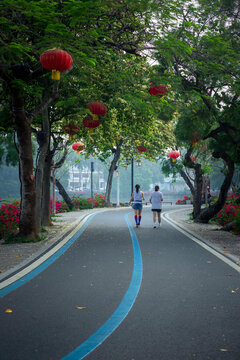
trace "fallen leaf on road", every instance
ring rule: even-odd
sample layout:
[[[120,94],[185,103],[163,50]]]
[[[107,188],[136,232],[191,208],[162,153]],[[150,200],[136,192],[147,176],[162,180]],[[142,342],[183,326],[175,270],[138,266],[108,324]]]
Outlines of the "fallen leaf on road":
[[[76,309],[83,310],[81,309],[86,309],[86,307],[84,307],[76,306]]]
[[[148,252],[147,255],[151,255],[151,252]]]
[[[237,292],[233,290],[230,292],[235,293]]]
[[[14,312],[10,309],[7,309],[6,308],[5,313],[11,313]]]
[[[225,348],[221,349],[220,350],[220,351],[225,352],[229,351],[227,350],[229,349],[223,349]]]
[[[232,273],[228,273],[230,274],[224,275],[227,276],[232,276]]]
[[[16,258],[19,258],[19,255],[17,255]]]
[[[223,252],[224,254],[228,254],[228,252],[226,251]]]
[[[88,266],[84,265],[81,267],[85,268]]]

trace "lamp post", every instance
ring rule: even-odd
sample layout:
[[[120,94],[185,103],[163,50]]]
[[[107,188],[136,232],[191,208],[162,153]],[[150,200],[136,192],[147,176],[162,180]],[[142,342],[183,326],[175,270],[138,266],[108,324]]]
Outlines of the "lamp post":
[[[91,206],[93,209],[93,178],[94,166],[94,162],[91,162]]]
[[[121,206],[120,205],[120,189],[119,174],[119,170],[116,170],[117,187],[117,207]]]
[[[134,187],[134,158],[132,155],[131,162],[131,195],[132,195]]]
[[[52,186],[53,195],[52,208],[52,214],[54,214],[55,216],[56,212],[56,184],[55,169],[53,165],[52,170],[52,179],[53,177]]]

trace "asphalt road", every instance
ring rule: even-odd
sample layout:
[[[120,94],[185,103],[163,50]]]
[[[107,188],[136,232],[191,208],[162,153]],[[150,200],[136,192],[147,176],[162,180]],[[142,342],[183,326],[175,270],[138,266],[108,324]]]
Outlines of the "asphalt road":
[[[143,269],[141,286],[135,302],[128,314],[102,344],[84,358],[89,360],[240,360],[240,274],[225,263],[181,233],[164,221],[161,228],[153,229],[150,209],[144,208],[142,226],[135,231],[141,250]],[[67,358],[74,360],[73,350],[83,343],[109,319],[118,307],[129,288],[133,272],[133,251],[132,239],[124,215],[130,210],[115,210],[101,213],[95,216],[79,239],[56,261],[32,280],[0,299],[0,360],[54,360]],[[134,227],[133,215],[129,214],[129,219]],[[14,310],[11,314],[4,313],[7,308]]]

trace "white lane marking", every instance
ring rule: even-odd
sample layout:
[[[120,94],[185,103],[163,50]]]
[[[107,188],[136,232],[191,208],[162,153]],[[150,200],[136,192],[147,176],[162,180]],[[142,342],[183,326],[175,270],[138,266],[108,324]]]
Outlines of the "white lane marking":
[[[89,214],[82,220],[80,224],[75,227],[73,231],[63,240],[55,246],[45,254],[25,268],[17,273],[11,277],[0,283],[0,289],[2,289],[18,280],[23,277],[27,274],[29,273],[40,265],[54,254],[68,242],[81,227],[85,224],[88,219],[92,214]]]
[[[190,235],[189,233],[182,229],[180,225],[173,220],[172,219],[170,220],[168,215],[169,214],[164,212],[163,214],[162,214],[165,221],[166,221],[180,232],[182,233],[189,238],[202,247],[206,250],[211,253],[218,258],[227,264],[235,270],[240,273],[240,269],[239,265],[238,265],[231,260],[212,248],[208,245],[195,237],[194,235]],[[176,210],[174,211],[178,211],[180,210]]]

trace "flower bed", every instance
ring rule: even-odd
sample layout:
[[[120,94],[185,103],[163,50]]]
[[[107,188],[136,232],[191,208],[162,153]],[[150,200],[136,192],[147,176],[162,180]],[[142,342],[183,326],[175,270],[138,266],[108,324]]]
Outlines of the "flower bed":
[[[79,196],[74,195],[71,199],[74,205],[74,208],[77,209],[87,209],[91,208],[91,198],[88,198],[86,199]],[[95,193],[93,197],[93,207],[102,207],[104,206],[105,196]]]
[[[176,203],[176,205],[180,205],[188,203],[191,203],[192,201],[192,196],[184,196],[182,200],[178,200]]]
[[[6,204],[2,204],[0,208],[0,237],[5,237],[17,231],[18,230],[19,222],[20,209],[18,200],[13,202],[13,203]]]
[[[57,199],[56,200],[55,205],[56,213],[61,213],[70,211],[69,210],[69,209],[67,205],[64,201]],[[50,204],[50,212],[52,215],[53,200],[51,197]]]
[[[228,224],[234,221],[235,223],[233,227],[233,232],[238,235],[240,234],[240,204],[237,204],[237,200],[240,196],[240,194],[236,194],[228,196],[224,207],[223,208],[217,215],[214,219],[218,224],[224,227]]]
[[[6,237],[12,234],[18,230],[19,223],[20,209],[20,205],[19,201],[15,201],[7,204],[2,204],[0,208],[0,237]],[[79,196],[74,195],[71,199],[74,205],[74,210],[91,209],[91,198],[86,199]],[[65,201],[56,199],[56,213],[62,213],[70,211]],[[104,207],[105,196],[95,193],[93,199],[93,207]],[[52,204],[53,202],[51,198],[50,207],[50,212],[52,215]]]

